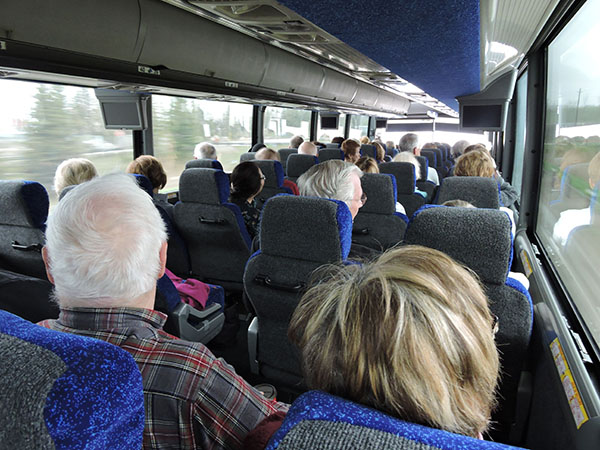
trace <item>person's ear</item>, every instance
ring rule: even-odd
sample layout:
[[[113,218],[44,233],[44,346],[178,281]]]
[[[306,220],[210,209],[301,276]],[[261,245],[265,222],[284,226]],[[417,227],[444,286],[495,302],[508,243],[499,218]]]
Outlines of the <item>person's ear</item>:
[[[158,279],[160,279],[165,273],[167,257],[167,251],[168,245],[166,241],[162,244],[162,245],[159,251],[160,269],[159,276],[158,274]]]
[[[50,270],[50,266],[48,254],[47,249],[48,248],[44,246],[42,249],[42,256],[48,280],[54,285],[54,280]]]

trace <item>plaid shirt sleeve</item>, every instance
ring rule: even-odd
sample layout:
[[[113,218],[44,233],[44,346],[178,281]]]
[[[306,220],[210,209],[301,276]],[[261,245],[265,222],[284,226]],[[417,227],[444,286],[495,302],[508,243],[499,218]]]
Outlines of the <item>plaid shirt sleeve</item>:
[[[218,448],[237,449],[241,448],[246,435],[253,429],[266,417],[277,411],[287,412],[288,405],[265,399],[262,394],[247,384],[233,369],[220,359],[214,359],[205,379],[200,387],[197,399],[194,404],[194,420],[198,422],[205,432],[206,442],[202,442],[202,448]]]

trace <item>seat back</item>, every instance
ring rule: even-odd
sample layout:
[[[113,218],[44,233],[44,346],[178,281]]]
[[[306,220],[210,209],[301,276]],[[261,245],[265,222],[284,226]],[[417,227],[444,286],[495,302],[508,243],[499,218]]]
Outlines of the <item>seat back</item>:
[[[326,143],[324,147],[330,149],[328,148],[338,149],[340,148],[340,144],[336,143]]]
[[[288,157],[292,154],[297,154],[299,149],[295,148],[282,148],[284,149],[279,149],[278,152],[280,156],[281,163],[283,167],[285,173],[287,174],[287,163]]]
[[[194,168],[210,168],[219,170],[223,170],[222,164],[217,160],[202,158],[188,161],[185,165],[185,169]]]
[[[533,307],[529,294],[520,283],[507,277],[512,263],[513,249],[510,220],[507,214],[501,210],[436,206],[432,205],[422,209],[412,218],[405,235],[405,243],[421,245],[439,250],[468,267],[476,273],[483,284],[490,302],[490,309],[499,319],[499,330],[496,336],[496,341],[501,357],[502,374],[499,393],[502,400],[500,407],[495,412],[492,418],[498,422],[497,431],[508,430],[514,418],[518,384],[521,371],[527,353],[533,321]]]
[[[287,179],[296,182],[299,177],[314,165],[319,163],[319,159],[315,156],[303,154],[292,154],[288,157],[287,166]]]
[[[260,235],[261,249],[249,259],[244,275],[244,288],[258,317],[258,348],[257,359],[262,375],[278,383],[293,385],[300,381],[301,376],[298,352],[287,339],[287,330],[290,318],[314,270],[323,264],[339,262],[347,258],[351,245],[352,219],[346,203],[328,199],[282,195],[269,199],[263,208]]]
[[[463,200],[468,202],[479,208],[487,208],[498,209],[500,205],[500,192],[498,182],[493,178],[484,177],[456,176],[448,177],[441,182],[435,203],[442,204],[446,201],[451,200]]]
[[[333,159],[338,159],[343,160],[344,158],[344,154],[342,150],[337,147],[333,148],[325,148],[320,150],[318,154],[319,161],[322,162]]]
[[[394,175],[396,179],[397,196],[397,200],[405,207],[406,215],[410,218],[415,211],[425,204],[426,199],[419,194],[415,193],[416,184],[415,173],[415,168],[412,163],[402,162],[388,162],[379,164],[380,173],[386,173]]]
[[[361,178],[362,188],[367,197],[367,201],[360,209],[354,220],[352,241],[374,249],[383,251],[400,243],[403,238],[408,220],[407,216],[396,212],[396,181],[394,176],[390,174],[379,174],[365,173]]]
[[[46,280],[46,273],[41,254],[41,250],[45,242],[44,232],[49,208],[49,201],[47,191],[40,183],[28,181],[0,181],[0,243],[0,268]]]
[[[281,427],[276,431],[266,447],[268,450],[281,449],[307,450],[321,448],[347,450],[361,448],[369,448],[413,450],[453,450],[457,449],[472,450],[509,450],[518,448],[461,435],[408,422],[398,419],[371,408],[319,391],[309,391],[297,398],[291,406]]]
[[[3,448],[28,449],[45,449],[100,448],[123,449],[141,448],[144,425],[144,399],[141,373],[132,357],[125,351],[111,344],[95,339],[50,330],[34,324],[4,311],[0,311],[0,352],[3,356],[0,368],[0,420],[2,424],[0,439]]]
[[[376,160],[378,160],[377,157],[377,153],[376,148],[374,145],[370,144],[361,144],[360,148],[360,152],[362,156],[366,156],[371,157]]]
[[[242,162],[251,160],[255,160],[256,154],[256,152],[247,152],[242,154],[241,153],[239,161]]]
[[[53,286],[49,281],[5,270],[0,270],[0,309],[9,312],[32,322],[37,322],[47,319],[57,319],[59,312],[58,306],[52,299]]]
[[[255,199],[258,208],[262,208],[264,204],[269,198],[282,193],[293,194],[289,188],[283,186],[284,176],[283,167],[279,161],[271,160],[255,160],[254,162],[259,166],[265,178],[265,182],[262,190]]]
[[[185,169],[179,179],[180,201],[174,206],[174,221],[187,245],[190,257],[191,271],[194,277],[203,281],[220,285],[226,289],[242,291],[242,281],[245,263],[250,255],[251,241],[238,206],[228,202],[230,187],[228,177],[223,171],[203,168]]]
[[[438,166],[437,159],[437,153],[432,150],[434,149],[421,149],[420,156],[423,156],[427,158],[428,163],[429,167],[435,168]]]

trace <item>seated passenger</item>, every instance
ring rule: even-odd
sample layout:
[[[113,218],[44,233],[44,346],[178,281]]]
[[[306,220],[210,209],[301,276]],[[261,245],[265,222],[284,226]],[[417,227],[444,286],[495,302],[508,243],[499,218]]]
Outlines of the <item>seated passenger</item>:
[[[383,162],[385,157],[385,151],[383,147],[380,142],[376,141],[374,141],[370,144],[375,146],[376,150],[377,161],[379,162]]]
[[[217,154],[216,148],[211,144],[207,142],[203,142],[196,145],[194,151],[194,159],[209,159],[216,160],[218,159]]]
[[[360,144],[356,140],[352,139],[347,139],[341,143],[341,148],[344,154],[344,160],[349,163],[354,164],[360,159]]]
[[[255,198],[262,190],[264,186],[265,177],[259,167],[251,161],[247,161],[239,164],[235,167],[231,175],[231,191],[229,201],[237,205],[240,209],[246,227],[249,234],[252,239],[258,234],[260,215],[260,211],[256,206]]]
[[[93,178],[98,176],[97,170],[90,160],[82,158],[71,158],[60,163],[56,170],[54,180],[54,189],[58,198],[60,198],[62,192],[65,187],[80,184]]]
[[[302,136],[294,136],[290,141],[290,148],[294,148],[298,149],[300,145],[304,142],[304,140]]]
[[[404,152],[408,152],[413,154],[416,156],[421,156],[419,144],[418,137],[415,133],[408,133],[403,135],[399,142],[399,146],[398,146],[400,153]],[[427,170],[426,179],[436,184],[436,186],[439,186],[439,175],[436,169],[428,166]]]
[[[331,141],[331,143],[337,144],[341,144],[344,140],[344,137],[340,136],[335,136]]]
[[[396,147],[393,141],[386,141],[387,153],[391,155],[392,154],[394,149],[396,149]]]
[[[495,404],[495,393],[499,372],[499,358],[495,343],[496,321],[490,312],[487,299],[481,286],[472,273],[439,251],[419,246],[405,246],[388,251],[370,264],[330,267],[303,296],[291,319],[288,334],[300,350],[305,381],[309,389],[320,390],[375,409],[399,419],[480,439],[489,426],[491,412]]]
[[[272,149],[264,147],[257,151],[255,157],[256,160],[271,160],[280,161],[280,156],[278,152]],[[284,178],[283,182],[283,186],[290,189],[294,195],[299,195],[299,191],[297,185],[292,181]]]
[[[167,175],[162,165],[158,159],[150,155],[141,155],[129,164],[125,173],[145,175],[150,181],[153,188],[153,197],[156,202],[160,204],[169,215],[172,216],[173,205],[168,202],[166,194],[158,194],[159,190],[164,188],[167,182]]]
[[[587,225],[591,224],[591,205],[583,209],[572,209],[561,212],[560,217],[553,227],[553,239],[562,246],[565,245],[571,231],[578,226]],[[588,168],[588,181],[589,185],[592,190],[597,187],[600,180],[600,153],[597,153],[590,162]]]
[[[407,162],[412,164],[415,168],[415,175],[416,181],[423,177],[421,173],[422,171],[421,166],[419,162],[413,153],[405,152],[400,152],[391,160],[394,162]],[[415,192],[425,198],[427,197],[427,193],[422,191],[417,188],[415,183]]]
[[[313,166],[298,178],[298,184],[300,195],[333,199],[347,203],[353,220],[360,208],[366,203],[367,199],[362,190],[360,178],[364,173],[355,165],[339,160],[329,160]],[[377,255],[376,251],[353,242],[351,246],[349,257],[351,259],[371,258]]]
[[[454,161],[463,154],[464,150],[470,145],[468,141],[464,140],[458,140],[452,147],[451,151],[451,155]]]
[[[41,322],[44,327],[100,339],[121,347],[133,356],[142,374],[145,410],[144,448],[240,448],[245,437],[262,419],[287,406],[267,400],[235,373],[234,369],[216,357],[202,344],[177,339],[161,330],[167,316],[153,310],[157,280],[165,273],[167,237],[164,224],[150,197],[138,187],[132,177],[124,174],[114,174],[85,183],[65,197],[49,214],[46,233],[47,243],[42,252],[49,279],[55,286],[55,294],[60,307],[59,319]]]
[[[313,143],[308,141],[304,141],[298,148],[298,154],[303,154],[315,156],[318,156],[318,150],[317,146]]]
[[[369,140],[368,136],[362,136],[359,141],[361,145],[362,144],[370,144],[370,138]]]

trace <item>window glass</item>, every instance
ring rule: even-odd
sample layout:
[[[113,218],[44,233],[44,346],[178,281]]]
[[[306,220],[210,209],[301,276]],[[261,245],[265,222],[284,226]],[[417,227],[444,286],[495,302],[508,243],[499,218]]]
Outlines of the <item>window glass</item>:
[[[522,180],[523,162],[526,138],[526,126],[527,98],[527,84],[528,74],[526,71],[518,80],[516,88],[517,97],[516,106],[516,119],[515,142],[513,168],[511,182],[512,185],[520,194],[521,190]]]
[[[58,200],[53,188],[54,175],[58,165],[65,159],[76,157],[86,158],[92,161],[100,175],[124,170],[132,159],[133,153],[133,145],[131,131],[105,130],[99,105],[92,88],[87,88],[8,80],[0,80],[0,170],[0,179],[11,180],[23,179],[40,182],[47,189],[52,205]]]
[[[600,290],[600,280],[597,270],[600,265],[600,222],[597,217],[600,212],[595,205],[600,175],[600,60],[597,56],[597,46],[600,41],[600,0],[590,0],[584,5],[550,45],[548,49],[548,62],[545,135],[543,162],[536,232],[577,309],[584,319],[596,341],[600,344],[600,301],[597,294]]]
[[[154,154],[162,163],[167,173],[168,181],[162,192],[177,191],[179,177],[185,166],[186,162],[192,159],[196,144],[207,141],[216,147],[217,157],[226,172],[231,172],[238,163],[240,155],[251,147],[252,105],[204,100],[190,99],[160,95],[153,95],[153,114]]]
[[[368,128],[369,116],[363,116],[353,115],[349,117],[351,117],[350,126],[349,138],[359,139],[364,136],[367,136],[368,132]]]
[[[265,111],[264,122],[264,144],[276,150],[280,148],[288,148],[292,137],[297,136],[301,136],[308,141],[310,134],[310,129],[311,111],[305,110],[275,107],[267,107]]]
[[[317,140],[322,143],[331,143],[331,140],[335,137],[344,137],[344,132],[346,120],[347,115],[341,114],[340,113],[338,126],[337,130],[333,129],[321,129],[321,122],[319,119],[318,123]]]

